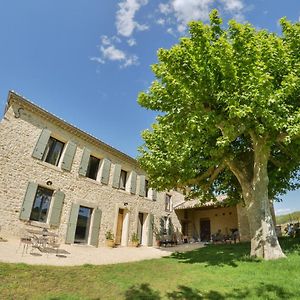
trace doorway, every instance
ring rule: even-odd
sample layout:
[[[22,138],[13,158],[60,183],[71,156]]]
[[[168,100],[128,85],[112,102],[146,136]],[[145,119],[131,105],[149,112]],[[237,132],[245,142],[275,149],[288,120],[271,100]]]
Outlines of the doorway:
[[[138,217],[137,232],[139,239],[140,246],[141,245],[147,245],[148,241],[148,234],[147,236],[148,228],[150,226],[147,226],[149,221],[147,213],[143,213],[139,212]]]
[[[210,220],[208,219],[200,219],[200,237],[201,241],[210,241],[211,237],[211,231]]]
[[[117,224],[116,236],[115,243],[116,245],[120,245],[121,243],[123,227],[124,210],[125,209],[119,209],[118,213]]]
[[[90,226],[91,217],[92,213],[92,208],[85,207],[80,205],[79,209],[76,227],[74,243],[86,244],[88,241]]]

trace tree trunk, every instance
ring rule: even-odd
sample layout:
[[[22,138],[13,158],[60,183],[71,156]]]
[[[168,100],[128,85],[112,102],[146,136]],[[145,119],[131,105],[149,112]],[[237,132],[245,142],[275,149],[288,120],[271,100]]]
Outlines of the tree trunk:
[[[270,209],[270,204],[269,199],[260,192],[255,191],[251,197],[248,193],[248,198],[246,202],[247,209],[247,213],[249,222],[251,238],[251,256],[267,259],[266,260],[281,258],[285,256],[282,250],[278,241]]]
[[[268,187],[269,181],[267,168],[270,150],[263,139],[256,138],[253,143],[254,153],[254,161],[252,182],[242,187],[247,209],[251,236],[251,256],[262,258],[267,260],[285,257],[279,244],[271,212],[270,203],[268,195]]]
[[[269,181],[267,169],[270,151],[270,147],[266,144],[266,139],[252,135],[253,149],[253,168],[249,168],[248,170],[240,164],[231,161],[227,161],[228,166],[237,178],[241,186],[244,200],[246,205],[251,237],[251,256],[262,258],[267,260],[285,257],[279,244],[270,208],[270,202],[268,196],[268,187]]]

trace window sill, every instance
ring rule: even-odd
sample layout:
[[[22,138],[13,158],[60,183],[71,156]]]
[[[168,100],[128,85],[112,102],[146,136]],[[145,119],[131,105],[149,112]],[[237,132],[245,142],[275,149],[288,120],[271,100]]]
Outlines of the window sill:
[[[27,220],[27,225],[29,225],[35,227],[50,229],[50,225],[47,223],[37,221],[33,221],[29,220],[28,222]]]
[[[79,174],[77,178],[82,179],[90,183],[101,186],[103,185],[100,181],[92,179],[88,177],[80,175]]]
[[[56,171],[58,171],[62,173],[63,171],[59,166],[55,166],[49,163],[43,161],[39,161],[38,159],[37,163],[40,165],[47,167]]]

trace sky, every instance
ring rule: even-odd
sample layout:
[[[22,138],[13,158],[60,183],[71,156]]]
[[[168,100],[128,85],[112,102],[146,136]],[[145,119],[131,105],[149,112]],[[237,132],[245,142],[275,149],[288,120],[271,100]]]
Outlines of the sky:
[[[300,0],[258,0],[254,1],[238,0],[125,0],[121,1],[101,0],[59,0],[0,0],[0,109],[3,113],[9,89],[13,90],[50,112],[97,137],[108,144],[133,157],[138,156],[137,148],[143,143],[140,135],[143,130],[150,127],[155,120],[156,113],[140,107],[137,103],[137,94],[148,89],[154,79],[150,66],[158,61],[156,55],[158,48],[168,48],[177,43],[179,38],[187,34],[186,23],[192,20],[200,20],[207,22],[210,9],[218,8],[225,23],[232,18],[242,22],[250,22],[257,28],[265,28],[270,31],[280,33],[278,21],[283,16],[294,22],[300,20]],[[276,213],[280,214],[300,210],[300,190],[286,194],[281,203],[275,204]]]

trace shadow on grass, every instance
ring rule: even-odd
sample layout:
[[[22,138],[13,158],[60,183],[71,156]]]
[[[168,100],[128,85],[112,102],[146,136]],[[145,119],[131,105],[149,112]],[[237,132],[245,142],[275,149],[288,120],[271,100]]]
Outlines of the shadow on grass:
[[[250,250],[250,243],[241,243],[239,244],[229,244],[207,245],[206,247],[197,249],[187,252],[176,252],[165,259],[176,259],[183,263],[188,263],[192,264],[197,263],[204,263],[207,265],[214,266],[218,265],[219,266],[228,265],[233,267],[237,267],[237,261],[251,261],[258,262],[259,260],[254,259],[249,256]]]
[[[153,289],[152,289],[148,283],[144,283],[142,284],[133,286],[128,289],[125,293],[125,299],[128,300],[138,300],[142,299],[147,300],[157,300],[161,299],[160,294],[160,292]]]
[[[172,300],[199,300],[203,299],[214,300],[237,299],[290,299],[293,297],[299,296],[294,293],[290,292],[284,288],[277,285],[269,284],[264,284],[262,283],[258,286],[253,288],[239,289],[234,289],[230,292],[223,293],[216,291],[212,290],[205,292],[197,289],[182,285],[178,286],[177,290],[167,293],[165,297],[162,298],[159,291],[152,289],[148,283],[145,283],[137,286],[133,286],[126,291],[125,296],[125,300],[159,300],[165,298]]]
[[[300,255],[300,238],[280,237],[279,240],[281,246],[285,254],[296,254]]]
[[[177,259],[179,262],[192,264],[197,263],[203,263],[209,266],[223,266],[228,265],[234,267],[238,266],[237,262],[253,262],[258,263],[262,260],[250,257],[250,243],[240,243],[238,244],[227,244],[207,245],[206,247],[197,249],[187,252],[177,252],[173,253],[170,257],[166,257],[165,259]],[[284,237],[279,240],[283,250],[287,255],[292,253],[300,255],[300,238],[290,238]]]

